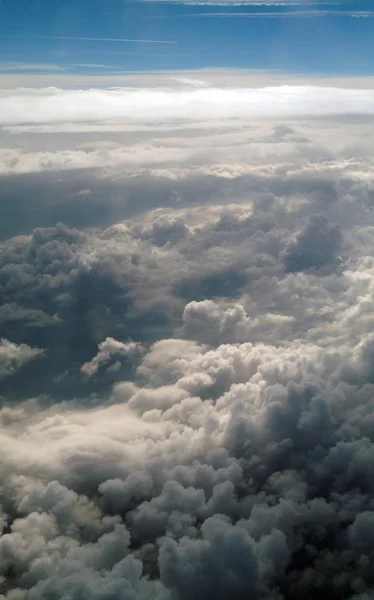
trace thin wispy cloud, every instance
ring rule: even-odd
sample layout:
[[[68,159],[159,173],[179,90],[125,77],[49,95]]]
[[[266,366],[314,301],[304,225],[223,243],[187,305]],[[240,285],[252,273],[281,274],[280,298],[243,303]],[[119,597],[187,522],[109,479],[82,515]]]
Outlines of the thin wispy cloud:
[[[262,12],[258,11],[254,12],[217,12],[195,13],[189,13],[176,15],[156,16],[152,18],[159,19],[191,18],[210,17],[238,17],[250,19],[263,19],[294,18],[316,18],[334,16],[353,18],[374,18],[374,11],[355,11],[333,10],[297,10],[283,11]],[[186,0],[183,4],[195,5],[204,3]],[[160,0],[168,2],[175,0]],[[221,6],[229,6],[226,4],[222,3]],[[209,2],[205,5],[211,5]],[[147,1],[154,1],[152,0],[144,0]]]
[[[164,40],[135,39],[125,38],[109,38],[87,37],[61,36],[39,36],[39,39],[45,39],[68,40],[102,42],[132,43],[153,44],[176,44],[176,41]]]
[[[72,62],[71,67],[78,67],[90,69],[118,69],[118,65],[99,64],[97,63],[73,63]]]
[[[57,64],[45,63],[37,63],[15,62],[0,62],[0,71],[4,72],[25,71],[37,72],[44,71],[42,72],[57,71],[62,71],[66,69],[62,66]]]
[[[299,7],[322,6],[341,6],[349,3],[344,0],[328,0],[317,2],[319,1],[307,0],[141,0],[144,2],[163,2],[171,4],[205,5],[218,6],[240,6],[263,7]]]

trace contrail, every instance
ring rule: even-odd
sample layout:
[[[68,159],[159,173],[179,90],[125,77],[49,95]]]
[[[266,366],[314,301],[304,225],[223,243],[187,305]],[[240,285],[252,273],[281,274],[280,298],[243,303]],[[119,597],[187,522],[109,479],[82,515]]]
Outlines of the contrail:
[[[41,39],[51,39],[70,40],[91,41],[110,42],[133,43],[158,44],[176,44],[176,41],[154,40],[135,39],[121,38],[105,38],[83,37],[57,36],[37,36]]]

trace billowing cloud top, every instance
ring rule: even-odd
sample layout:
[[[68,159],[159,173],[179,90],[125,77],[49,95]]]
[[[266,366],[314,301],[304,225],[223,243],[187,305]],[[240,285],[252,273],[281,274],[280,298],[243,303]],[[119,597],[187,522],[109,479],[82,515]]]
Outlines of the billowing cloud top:
[[[196,74],[173,86],[108,90],[18,89],[1,91],[0,220],[0,397],[0,600],[283,600],[342,598],[368,600],[373,597],[374,525],[373,479],[374,451],[374,123],[372,90],[327,86],[262,88],[201,86],[202,77]]]

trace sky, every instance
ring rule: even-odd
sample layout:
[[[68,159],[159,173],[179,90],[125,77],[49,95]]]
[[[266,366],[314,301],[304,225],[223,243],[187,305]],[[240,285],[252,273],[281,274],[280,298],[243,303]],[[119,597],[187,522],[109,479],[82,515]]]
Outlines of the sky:
[[[168,2],[103,0],[52,2],[0,1],[0,600],[374,600],[374,135],[373,10],[370,2],[275,0]]]
[[[129,71],[217,68],[271,69],[297,73],[315,73],[348,75],[371,74],[374,57],[374,12],[371,0],[313,2],[305,0],[257,1],[207,0],[186,1],[172,0],[165,2],[150,0],[67,0],[62,3],[45,0],[26,1],[3,0],[0,4],[0,72],[61,72],[73,74],[100,74]]]

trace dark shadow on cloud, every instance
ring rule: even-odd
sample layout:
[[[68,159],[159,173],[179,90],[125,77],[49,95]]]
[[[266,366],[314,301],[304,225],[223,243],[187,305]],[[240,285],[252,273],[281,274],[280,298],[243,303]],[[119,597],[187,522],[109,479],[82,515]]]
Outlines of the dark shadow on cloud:
[[[200,301],[211,298],[223,297],[232,298],[238,297],[248,282],[248,278],[242,267],[237,267],[233,266],[227,269],[198,278],[189,277],[179,282],[175,287],[175,293],[187,302],[194,300]]]
[[[0,190],[0,202],[3,218],[0,222],[1,235],[8,239],[0,267],[0,291],[2,299],[0,321],[4,337],[15,342],[46,349],[45,357],[33,365],[25,365],[22,377],[14,376],[3,381],[3,390],[14,400],[32,395],[50,394],[57,399],[96,394],[109,395],[110,383],[131,373],[134,367],[131,361],[124,361],[118,372],[106,373],[94,381],[81,379],[80,366],[96,355],[98,344],[109,336],[124,342],[130,339],[148,344],[169,335],[180,326],[185,303],[215,298],[235,299],[249,291],[262,310],[274,310],[273,305],[288,316],[290,309],[287,298],[280,298],[270,282],[284,271],[291,272],[329,267],[330,274],[336,271],[335,259],[342,241],[341,231],[324,216],[313,217],[294,242],[287,247],[287,242],[304,219],[323,205],[326,212],[331,208],[325,197],[335,189],[333,181],[315,178],[292,178],[243,176],[232,179],[209,176],[192,176],[177,181],[145,175],[130,179],[103,179],[96,171],[81,171],[27,175],[3,178]],[[192,235],[182,217],[169,216],[168,208],[178,209],[217,205],[221,207],[212,219],[201,216],[201,223]],[[163,206],[166,214],[155,216],[150,225],[143,225],[142,219],[127,222],[129,239],[116,241],[116,230],[109,227],[114,223],[142,215]],[[285,210],[279,198],[297,196],[302,191],[310,193],[309,201],[295,206],[292,211]],[[249,209],[249,215],[238,217],[224,208],[226,198]],[[11,237],[21,234],[32,234],[30,239]],[[87,196],[76,193],[87,189],[92,191]],[[175,192],[182,201],[176,203]],[[264,300],[260,297],[267,288]]]
[[[292,272],[303,271],[311,269],[320,269],[335,258],[340,248],[343,238],[342,232],[339,226],[335,224],[330,224],[327,218],[322,215],[311,215],[305,228],[300,232],[295,240],[291,242],[286,250],[284,261],[285,267],[287,272]]]
[[[104,227],[160,206],[169,206],[175,204],[172,194],[174,187],[168,179],[153,179],[145,176],[116,180],[100,177],[100,172],[93,170],[75,170],[71,171],[49,172],[1,177],[0,182],[0,235],[3,240],[17,235],[28,234],[37,227],[52,227],[59,221],[70,227],[84,228],[91,227]]]
[[[208,204],[217,202],[217,193],[223,194],[223,198],[227,197],[227,192],[237,185],[240,190],[243,184],[239,179],[237,184],[213,177],[193,177],[177,182],[164,177],[154,177],[144,174],[127,178],[115,176],[102,177],[99,170],[72,170],[19,175],[3,176],[0,180],[0,239],[7,239],[14,236],[28,234],[37,227],[52,227],[59,221],[70,227],[84,228],[93,227],[106,227],[121,220],[134,217],[150,210],[161,207],[176,207],[175,192],[184,198],[180,208],[200,203]]]
[[[121,220],[138,216],[147,211],[161,207],[182,208],[199,204],[209,205],[227,201],[239,203],[247,202],[252,198],[248,194],[256,196],[267,194],[290,197],[302,194],[315,203],[318,210],[323,210],[329,204],[337,199],[336,185],[332,178],[321,178],[317,176],[302,176],[284,177],[276,176],[262,177],[250,175],[227,179],[221,177],[188,175],[177,181],[163,177],[156,177],[145,174],[129,178],[108,174],[103,178],[101,170],[82,170],[60,171],[4,176],[0,177],[0,239],[7,239],[14,236],[28,234],[37,227],[51,227],[60,221],[71,227],[83,228],[92,227],[106,227]],[[176,195],[183,200],[176,204]]]

